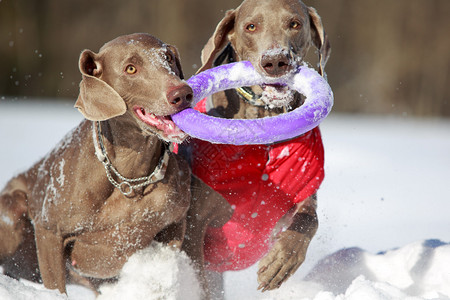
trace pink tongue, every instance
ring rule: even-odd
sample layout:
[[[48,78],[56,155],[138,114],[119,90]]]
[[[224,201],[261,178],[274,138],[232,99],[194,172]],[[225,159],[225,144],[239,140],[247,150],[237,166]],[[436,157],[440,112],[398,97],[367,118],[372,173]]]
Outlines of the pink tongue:
[[[150,114],[146,113],[146,111],[140,108],[135,108],[135,112],[138,117],[143,121],[149,125],[154,126],[158,126],[159,122],[155,115]]]
[[[155,127],[160,130],[164,132],[167,135],[179,135],[184,133],[175,125],[175,124],[170,118],[161,116],[156,116],[152,114],[145,112],[145,110],[141,109],[135,109],[136,113],[139,117],[142,120],[149,125]]]
[[[161,118],[160,121],[161,122],[159,126],[156,127],[161,130],[166,134],[169,135],[173,135],[181,131],[177,127],[174,122],[169,119],[165,118]]]

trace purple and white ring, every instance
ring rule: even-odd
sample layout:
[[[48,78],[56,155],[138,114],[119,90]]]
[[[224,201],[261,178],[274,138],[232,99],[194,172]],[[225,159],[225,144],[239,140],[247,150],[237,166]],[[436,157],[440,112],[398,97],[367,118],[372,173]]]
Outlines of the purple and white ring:
[[[272,117],[268,117],[257,119],[226,119],[209,116],[190,108],[184,110],[176,114],[172,115],[172,119],[178,127],[191,136],[200,139],[215,143],[239,145],[252,144],[269,144],[294,138],[307,132],[316,127],[329,113],[333,105],[333,93],[326,80],[314,70],[305,66],[300,66],[297,71],[289,76],[273,79],[266,78],[257,73],[249,61],[244,61],[220,66],[207,70],[192,77],[187,81],[194,93],[193,106],[204,98],[217,92],[238,87],[267,84],[284,84],[306,96],[304,104],[291,112]]]

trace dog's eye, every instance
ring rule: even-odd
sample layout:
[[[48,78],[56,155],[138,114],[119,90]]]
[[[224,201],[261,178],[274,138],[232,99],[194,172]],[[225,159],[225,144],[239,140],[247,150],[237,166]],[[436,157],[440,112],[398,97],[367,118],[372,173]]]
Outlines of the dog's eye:
[[[301,24],[297,21],[291,21],[290,23],[290,27],[291,29],[295,29],[299,28]]]
[[[254,32],[256,29],[256,25],[254,24],[249,24],[246,26],[246,30],[250,32]]]
[[[172,55],[170,53],[166,53],[165,56],[166,61],[170,64],[173,63],[174,59]]]
[[[128,65],[126,68],[126,73],[129,74],[135,74],[137,72],[137,68],[133,65]]]

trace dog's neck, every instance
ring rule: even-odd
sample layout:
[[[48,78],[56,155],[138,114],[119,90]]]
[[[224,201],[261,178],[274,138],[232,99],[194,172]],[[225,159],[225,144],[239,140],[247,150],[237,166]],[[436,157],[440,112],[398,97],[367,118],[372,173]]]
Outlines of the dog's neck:
[[[142,131],[135,125],[128,122],[124,122],[118,118],[113,119],[101,122],[93,122],[93,126],[94,140],[97,139],[96,150],[97,157],[102,160],[101,156],[107,156],[107,159],[121,176],[132,179],[146,177],[156,170],[157,170],[164,154],[164,143],[155,135],[143,135]],[[119,184],[122,181],[118,180]]]

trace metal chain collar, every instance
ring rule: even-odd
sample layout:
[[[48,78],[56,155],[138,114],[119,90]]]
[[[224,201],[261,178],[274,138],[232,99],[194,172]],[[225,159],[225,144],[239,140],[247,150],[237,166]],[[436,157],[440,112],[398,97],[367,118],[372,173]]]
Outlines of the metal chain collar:
[[[252,106],[261,107],[267,108],[269,106],[260,100],[261,96],[262,95],[256,95],[250,87],[238,87],[240,88],[235,88],[236,91],[241,98],[242,99],[246,102],[252,105]]]
[[[151,174],[147,176],[138,178],[127,178],[120,174],[112,164],[107,155],[106,149],[103,143],[102,135],[99,121],[95,121],[93,125],[93,136],[96,156],[105,168],[107,177],[111,184],[120,191],[123,195],[128,197],[132,195],[133,191],[140,188],[156,182],[161,181],[164,177],[167,169],[169,158],[169,152],[166,146],[163,154],[160,158],[160,161]],[[112,171],[118,179],[117,180],[112,176],[111,171]]]

